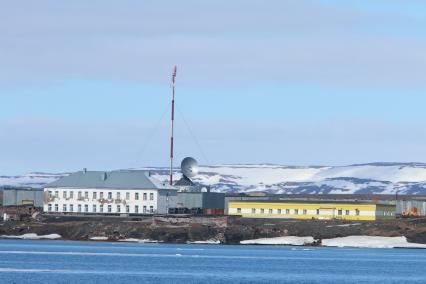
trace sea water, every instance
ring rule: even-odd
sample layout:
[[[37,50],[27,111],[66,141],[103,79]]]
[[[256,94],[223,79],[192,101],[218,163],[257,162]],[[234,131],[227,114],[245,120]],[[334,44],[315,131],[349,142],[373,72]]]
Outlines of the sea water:
[[[261,246],[197,245],[150,244],[124,243],[53,241],[0,240],[0,283],[86,283],[125,283],[129,284],[136,283],[405,283],[426,283],[426,250],[414,249],[374,249]]]

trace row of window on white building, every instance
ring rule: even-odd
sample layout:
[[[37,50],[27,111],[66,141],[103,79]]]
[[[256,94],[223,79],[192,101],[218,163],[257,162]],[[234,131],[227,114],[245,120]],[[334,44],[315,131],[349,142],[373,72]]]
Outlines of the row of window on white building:
[[[62,204],[62,212],[69,212],[102,213],[113,213],[112,210],[113,210],[112,205],[107,205],[106,208],[103,204],[99,205],[92,205],[90,212],[89,209],[89,205],[87,204],[83,206],[79,203],[76,207],[72,204],[66,205],[68,204]],[[146,207],[148,206],[142,206],[134,205],[134,213],[154,213],[154,207],[152,206]],[[121,205],[116,205],[116,209],[115,213],[125,213],[130,213],[130,205],[123,206],[125,211],[122,212],[122,208]],[[52,204],[48,204],[48,212],[52,212],[52,208],[55,212],[59,212],[59,205],[54,203],[53,209]],[[139,210],[142,209],[142,211]]]
[[[297,215],[301,212],[304,216],[308,214],[307,209],[300,210],[298,209],[292,209],[294,210],[286,209],[277,209],[276,214],[293,214]],[[260,209],[260,214],[274,214],[274,210],[272,209]],[[338,210],[338,215],[344,215],[350,215],[350,210]],[[252,207],[251,212],[253,214],[257,214],[259,209],[253,208]],[[357,208],[355,211],[355,215],[360,215],[360,212]],[[242,213],[242,209],[241,208],[237,208],[237,213]],[[316,215],[320,215],[320,209],[316,209]]]
[[[78,190],[77,194],[77,198],[78,200],[85,199],[89,199],[89,192],[87,191],[83,192]],[[73,199],[74,197],[74,191],[63,191],[62,193],[62,197],[66,199]],[[99,199],[104,199],[105,196],[108,199],[113,199],[113,193],[111,192],[107,192],[106,194],[103,192],[99,192]],[[48,191],[49,197],[52,197],[59,198],[59,191]],[[135,201],[140,199],[140,195],[139,191],[134,193],[134,197]],[[92,195],[92,199],[94,200],[98,199],[98,192],[93,192]],[[142,200],[148,200],[148,193],[143,193],[142,196]],[[130,200],[130,192],[126,192],[125,195],[125,200]],[[115,198],[117,199],[121,199],[121,192],[116,192]],[[149,200],[154,200],[154,193],[149,193]]]

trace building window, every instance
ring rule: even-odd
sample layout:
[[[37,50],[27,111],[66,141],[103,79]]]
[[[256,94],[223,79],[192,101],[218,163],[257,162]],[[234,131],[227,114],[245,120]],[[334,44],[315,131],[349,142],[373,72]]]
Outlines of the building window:
[[[108,205],[108,213],[111,213],[112,211],[112,206],[110,205]]]
[[[55,191],[55,197],[58,198],[59,196],[59,192],[57,191]]]
[[[74,197],[74,192],[72,191],[70,191],[70,199],[73,199]]]
[[[129,213],[130,211],[130,206],[128,205],[126,205],[126,213]]]
[[[356,216],[359,216],[360,214],[360,213],[359,209],[356,209],[355,212]]]
[[[154,193],[150,193],[150,199],[151,201],[154,200]]]
[[[63,204],[63,212],[66,212],[67,210],[67,205],[65,204]]]
[[[108,192],[108,199],[112,199],[112,192]]]
[[[87,191],[84,193],[85,199],[89,199],[89,193]]]
[[[137,205],[135,205],[135,213],[139,213],[139,206]]]
[[[126,192],[126,200],[129,200],[130,198],[130,193],[128,192]]]
[[[342,214],[342,210],[338,210],[338,215],[341,216]]]
[[[71,205],[69,206],[70,212],[71,212],[75,211],[73,209],[73,204],[69,204]]]
[[[103,199],[104,197],[104,193],[102,192],[100,192],[100,199]]]
[[[52,198],[52,191],[48,191],[48,197],[51,198]]]
[[[349,209],[348,211],[347,209],[345,212],[346,215],[349,215],[350,213]]]
[[[241,213],[241,208],[237,208],[237,213]]]
[[[316,211],[316,215],[320,215],[320,210],[318,208]]]
[[[252,214],[255,214],[256,213],[256,209],[254,208],[252,208]]]
[[[139,200],[139,193],[136,192],[135,195],[135,200]]]
[[[82,192],[80,191],[78,191],[78,199],[82,199]]]
[[[88,212],[89,211],[89,207],[88,204],[85,204],[85,212]]]
[[[152,206],[150,206],[150,213],[154,213],[154,207]]]
[[[286,214],[290,214],[290,209],[286,209],[285,212]]]
[[[82,212],[82,208],[80,203],[78,206],[78,212]]]
[[[97,209],[97,206],[95,205],[93,205],[92,209],[93,213],[96,213]]]
[[[63,198],[66,199],[67,197],[67,191],[63,191]]]
[[[277,212],[277,214],[282,214],[282,210],[280,209],[278,209]]]
[[[116,199],[120,199],[121,197],[120,192],[117,192],[116,195]]]
[[[97,192],[94,191],[92,197],[93,200],[96,200],[97,198]]]
[[[273,214],[273,209],[269,209],[269,214]]]
[[[147,193],[143,193],[143,200],[147,200]]]
[[[104,211],[104,206],[105,205],[101,204],[99,210],[102,214]]]
[[[260,213],[263,214],[265,213],[265,211],[262,207],[262,209],[260,209]]]
[[[58,212],[59,211],[59,207],[58,204],[55,204],[55,212]]]
[[[145,206],[143,206],[143,213],[146,213],[147,211],[147,207]]]
[[[294,214],[298,215],[299,214],[299,210],[297,209],[295,209],[294,212]]]
[[[121,206],[119,205],[117,205],[117,213],[120,213],[121,211]]]
[[[52,205],[50,204],[48,204],[48,212],[51,212],[52,210]]]

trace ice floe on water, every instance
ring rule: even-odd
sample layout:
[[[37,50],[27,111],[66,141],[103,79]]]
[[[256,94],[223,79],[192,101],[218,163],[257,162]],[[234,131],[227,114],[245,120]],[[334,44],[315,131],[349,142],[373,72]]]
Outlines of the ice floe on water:
[[[315,241],[313,237],[309,236],[304,237],[288,236],[284,236],[286,237],[265,238],[249,240],[241,241],[240,244],[247,245],[290,245],[297,246],[310,245],[314,243]]]
[[[62,236],[58,234],[40,235],[40,236],[34,233],[27,233],[29,234],[17,235],[1,235],[0,238],[7,239],[16,239],[35,240],[46,239],[51,240],[60,239],[61,237]]]
[[[335,247],[346,247],[369,248],[426,248],[426,244],[409,243],[405,237],[392,237],[370,236],[349,236],[347,237],[336,238],[330,239],[323,239],[321,243],[322,246]]]
[[[212,240],[199,241],[189,242],[189,244],[220,244],[222,243],[218,240],[210,239]]]
[[[344,237],[328,239],[323,239],[318,245],[329,247],[343,247],[366,248],[422,248],[426,249],[426,244],[411,243],[407,241],[406,237],[392,237],[370,236],[347,236],[349,237]],[[284,237],[268,238],[240,241],[240,243],[246,245],[283,245],[298,246],[311,245],[318,241],[311,237],[304,237],[286,236]]]

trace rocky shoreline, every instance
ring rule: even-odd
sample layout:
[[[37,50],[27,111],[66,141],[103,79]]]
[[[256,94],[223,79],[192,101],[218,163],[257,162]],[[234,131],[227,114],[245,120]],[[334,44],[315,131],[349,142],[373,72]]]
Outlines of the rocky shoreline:
[[[248,219],[228,216],[206,217],[150,217],[125,218],[115,217],[70,217],[41,215],[34,219],[29,218],[22,221],[8,221],[0,224],[0,236],[21,236],[27,234],[35,234],[39,236],[53,235],[58,234],[63,240],[94,241],[111,241],[142,240],[169,243],[183,244],[188,243],[207,243],[238,244],[246,240],[266,239],[290,236],[295,237],[304,237],[309,236],[318,241],[309,245],[320,245],[320,240],[356,236],[404,237],[411,243],[426,244],[426,218],[412,219],[403,219],[368,222],[355,221],[351,222],[336,220],[325,221],[313,220],[292,220]]]

